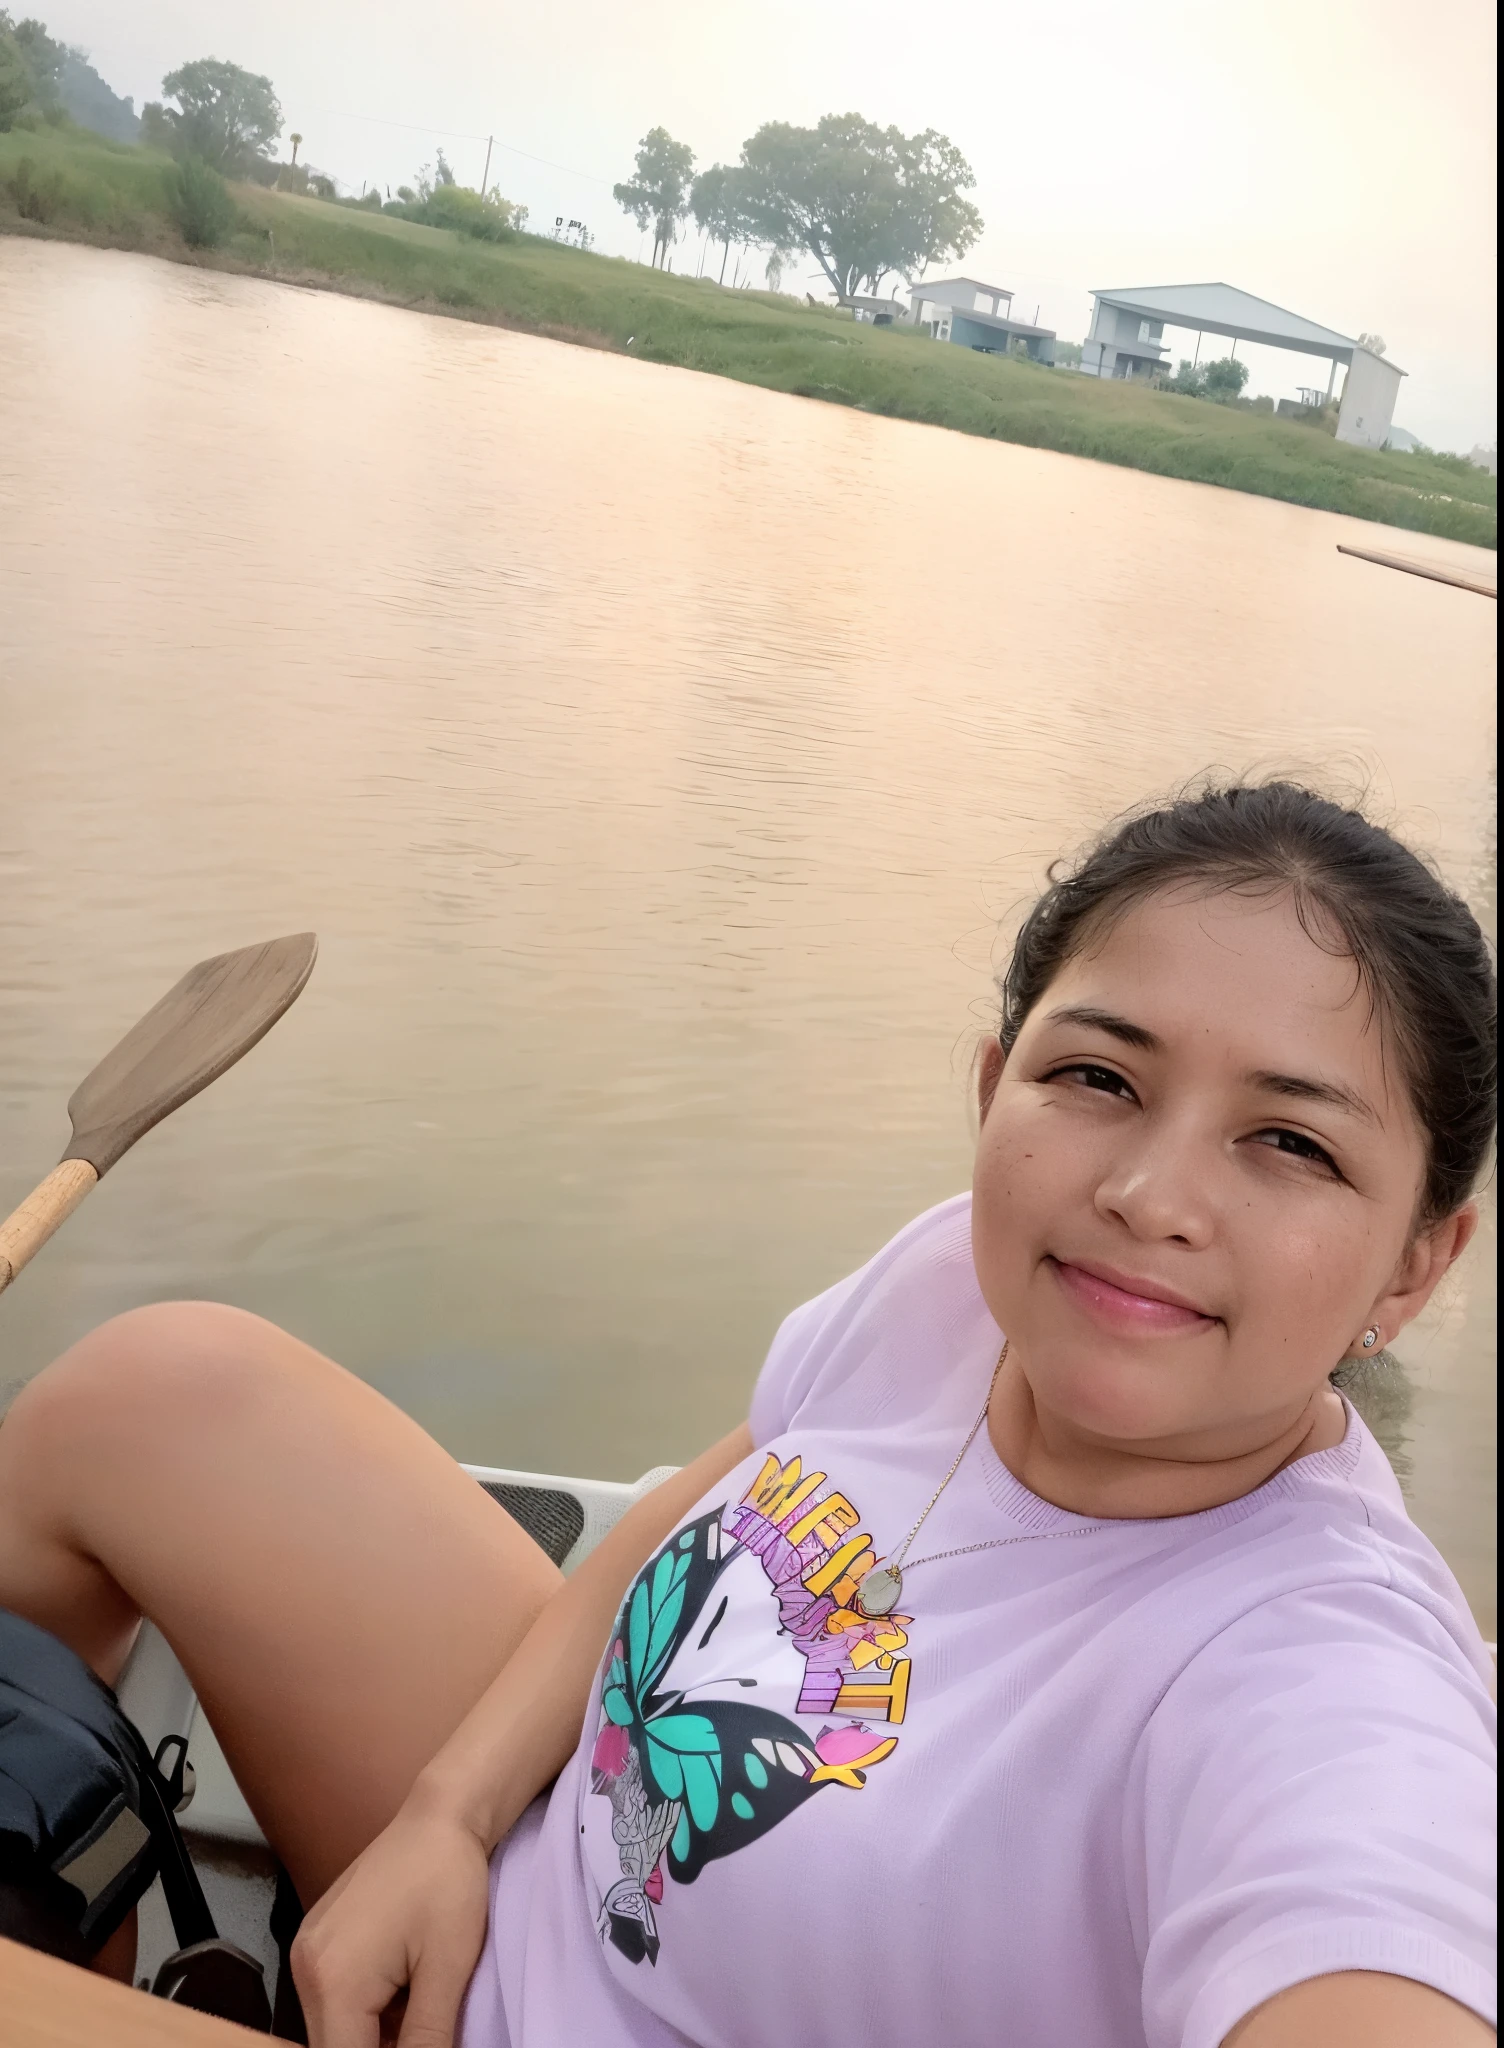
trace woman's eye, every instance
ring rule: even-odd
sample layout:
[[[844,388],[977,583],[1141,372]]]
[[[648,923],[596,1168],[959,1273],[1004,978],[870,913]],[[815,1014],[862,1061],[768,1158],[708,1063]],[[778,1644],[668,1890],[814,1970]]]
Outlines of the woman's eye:
[[[1116,1095],[1125,1099],[1133,1099],[1132,1090],[1122,1076],[1112,1069],[1092,1063],[1077,1063],[1055,1070],[1050,1079],[1070,1078],[1091,1089]]]
[[[1288,1155],[1319,1165],[1331,1174],[1336,1175],[1338,1170],[1330,1154],[1314,1140],[1304,1134],[1284,1128],[1274,1127],[1255,1134],[1256,1141]]]

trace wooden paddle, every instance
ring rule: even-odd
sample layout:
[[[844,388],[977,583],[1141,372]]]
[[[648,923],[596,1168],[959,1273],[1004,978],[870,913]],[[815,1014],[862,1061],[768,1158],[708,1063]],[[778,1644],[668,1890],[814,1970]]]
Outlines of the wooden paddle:
[[[1382,566],[1464,589],[1497,600],[1497,587],[1479,578],[1470,577],[1436,564],[1428,564],[1411,558],[1357,548],[1339,543],[1336,548],[1339,553]]]
[[[67,1104],[74,1136],[60,1163],[0,1227],[0,1292],[6,1287],[101,1178],[142,1135],[224,1073],[270,1030],[304,988],[314,964],[318,944],[313,933],[299,933],[210,958],[194,966],[121,1040],[80,1084]]]
[[[6,2048],[141,2048],[251,2048],[252,2043],[266,2044],[268,2037],[162,1999],[145,1997],[128,1986],[0,1937],[0,2011]]]

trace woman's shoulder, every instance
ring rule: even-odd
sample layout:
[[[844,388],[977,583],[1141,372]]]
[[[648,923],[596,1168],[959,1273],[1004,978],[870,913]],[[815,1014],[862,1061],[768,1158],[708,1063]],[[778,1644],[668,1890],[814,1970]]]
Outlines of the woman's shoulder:
[[[1234,1622],[1208,1640],[1199,1656],[1205,1665],[1241,1665],[1245,1657],[1277,1651],[1310,1674],[1326,1668],[1339,1688],[1361,1668],[1367,1655],[1397,1658],[1397,1668],[1446,1667],[1490,1686],[1493,1666],[1466,1597],[1434,1543],[1410,1517],[1392,1466],[1360,1415],[1347,1403],[1348,1427],[1340,1444],[1292,1463],[1256,1492],[1192,1522],[1225,1523],[1245,1591]]]

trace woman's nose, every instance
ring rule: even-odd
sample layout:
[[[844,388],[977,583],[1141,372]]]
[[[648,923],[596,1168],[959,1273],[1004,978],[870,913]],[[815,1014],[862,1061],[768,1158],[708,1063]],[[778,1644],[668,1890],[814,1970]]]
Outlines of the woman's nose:
[[[1099,1213],[1121,1223],[1136,1237],[1146,1241],[1175,1241],[1193,1249],[1205,1246],[1215,1233],[1210,1164],[1190,1134],[1164,1131],[1146,1133],[1115,1162],[1099,1184],[1094,1202]]]

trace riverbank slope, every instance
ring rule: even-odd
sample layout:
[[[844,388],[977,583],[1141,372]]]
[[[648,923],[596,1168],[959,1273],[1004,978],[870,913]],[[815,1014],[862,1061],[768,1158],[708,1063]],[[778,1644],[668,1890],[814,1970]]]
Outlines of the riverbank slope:
[[[375,213],[245,185],[233,188],[239,216],[233,233],[216,250],[189,250],[173,221],[168,157],[70,128],[0,134],[0,232],[76,239],[497,324],[928,424],[1257,494],[1490,547],[1496,546],[1496,480],[1458,459],[1354,449],[1313,428],[1198,400],[929,343],[911,331],[860,326],[838,310],[659,272],[527,235],[497,246]]]

